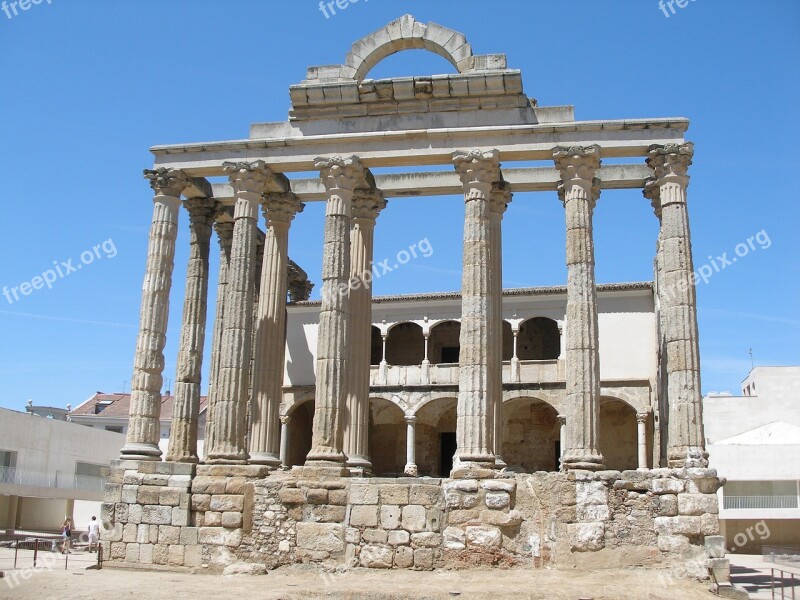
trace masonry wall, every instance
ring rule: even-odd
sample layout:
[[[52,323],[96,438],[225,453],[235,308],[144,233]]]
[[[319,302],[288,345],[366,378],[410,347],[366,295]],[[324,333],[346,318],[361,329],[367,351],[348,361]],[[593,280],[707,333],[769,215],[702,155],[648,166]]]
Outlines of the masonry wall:
[[[719,532],[716,472],[710,469],[544,473],[480,480],[455,480],[428,478],[367,478],[301,479],[293,472],[267,473],[261,466],[203,466],[151,463],[119,462],[109,483],[103,515],[106,559],[119,562],[194,567],[205,563],[215,568],[242,561],[265,564],[270,568],[295,563],[417,569],[506,564],[591,568],[605,564],[645,565],[693,560],[702,555],[703,539]]]

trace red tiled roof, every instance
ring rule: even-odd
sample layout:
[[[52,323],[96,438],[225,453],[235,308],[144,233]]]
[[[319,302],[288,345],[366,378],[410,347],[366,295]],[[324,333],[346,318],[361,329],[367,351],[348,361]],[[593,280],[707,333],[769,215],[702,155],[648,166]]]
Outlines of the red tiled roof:
[[[89,399],[68,414],[79,416],[98,416],[114,418],[127,418],[129,413],[131,394],[127,393],[121,393],[107,394],[98,392]],[[170,396],[162,396],[161,417],[162,420],[171,420],[173,415],[173,410],[175,399],[171,394]],[[201,414],[206,408],[207,396],[200,396],[200,410]],[[110,402],[101,412],[97,413],[95,407],[100,403],[105,403]]]

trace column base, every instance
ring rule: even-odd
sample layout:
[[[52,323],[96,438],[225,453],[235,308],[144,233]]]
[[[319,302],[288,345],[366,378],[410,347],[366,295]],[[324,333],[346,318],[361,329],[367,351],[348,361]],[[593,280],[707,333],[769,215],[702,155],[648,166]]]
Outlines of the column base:
[[[135,443],[126,443],[120,451],[120,460],[155,461],[161,461],[162,452],[157,444]]]
[[[362,477],[371,475],[372,471],[372,463],[367,457],[360,455],[352,455],[347,457],[346,462],[346,467],[351,476]]]
[[[568,451],[562,458],[562,467],[566,470],[580,470],[597,471],[604,470],[604,458],[599,454],[582,452]]]
[[[196,464],[199,463],[199,459],[197,456],[189,455],[182,455],[176,456],[168,455],[164,458],[166,462],[182,463]]]
[[[685,447],[673,447],[668,450],[668,464],[670,468],[708,468],[708,453],[701,447]]]
[[[498,469],[503,469],[508,467],[507,463],[505,462],[501,456],[497,455],[495,458],[495,468]]]
[[[418,470],[418,466],[413,463],[407,463],[404,468],[404,475],[411,477],[418,477],[419,475]]]
[[[263,465],[267,467],[271,470],[275,470],[280,468],[282,463],[279,457],[273,453],[263,452],[255,452],[250,454],[250,456],[247,462],[251,464]]]
[[[291,472],[301,478],[334,478],[347,477],[351,474],[341,463],[322,461],[307,461],[305,465],[292,467]]]
[[[487,479],[496,476],[495,461],[495,457],[489,454],[485,455],[464,455],[460,456],[457,454],[454,458],[452,471],[450,477],[454,479]]]

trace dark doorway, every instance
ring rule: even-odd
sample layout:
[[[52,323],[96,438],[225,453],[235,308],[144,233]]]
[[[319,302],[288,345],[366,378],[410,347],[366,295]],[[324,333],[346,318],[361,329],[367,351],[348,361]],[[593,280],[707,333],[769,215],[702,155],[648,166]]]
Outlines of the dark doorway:
[[[440,477],[449,477],[453,467],[453,457],[457,449],[456,436],[456,432],[445,432],[440,434]]]
[[[441,347],[441,363],[459,363],[460,346],[451,346],[449,347]]]
[[[560,471],[561,444],[560,440],[554,442],[555,450],[555,460],[554,465],[555,463],[554,470],[556,471]]]

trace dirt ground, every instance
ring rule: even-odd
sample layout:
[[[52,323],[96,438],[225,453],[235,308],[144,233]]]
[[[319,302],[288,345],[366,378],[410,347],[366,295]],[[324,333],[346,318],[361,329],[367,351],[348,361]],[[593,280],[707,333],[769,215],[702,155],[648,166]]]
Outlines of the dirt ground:
[[[89,599],[168,598],[172,600],[234,597],[275,600],[298,600],[311,598],[385,600],[420,599],[463,599],[630,600],[710,600],[715,597],[707,590],[708,584],[683,580],[663,580],[663,571],[645,569],[627,570],[565,571],[524,569],[417,572],[400,570],[386,571],[356,569],[341,573],[327,573],[315,567],[295,566],[281,569],[257,576],[244,575],[226,576],[201,571],[193,574],[159,571],[145,571],[106,567],[101,570],[85,569],[26,571],[27,579],[22,579],[23,572],[6,571],[5,578],[0,580],[0,598],[17,598],[22,600]]]

